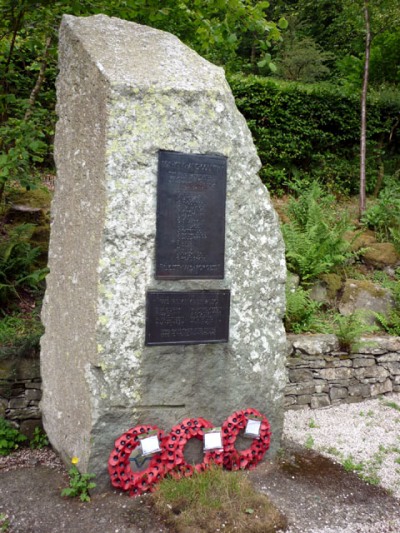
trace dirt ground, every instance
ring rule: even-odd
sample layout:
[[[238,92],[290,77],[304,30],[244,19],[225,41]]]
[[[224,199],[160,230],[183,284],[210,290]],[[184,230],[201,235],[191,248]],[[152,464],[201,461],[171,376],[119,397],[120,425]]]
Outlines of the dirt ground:
[[[133,499],[122,493],[111,489],[106,493],[94,495],[90,503],[82,503],[78,500],[60,497],[60,492],[67,484],[67,473],[51,450],[43,452],[21,451],[21,459],[15,453],[13,459],[2,458],[0,465],[0,517],[6,515],[9,523],[9,529],[0,529],[9,533],[91,533],[96,530],[105,533],[166,533],[170,531],[154,513],[148,495]],[[328,526],[336,533],[354,525],[353,531],[366,531],[399,532],[395,524],[400,523],[400,500],[393,498],[380,488],[366,484],[355,475],[344,471],[342,467],[312,451],[286,444],[286,455],[276,462],[264,462],[248,475],[260,492],[268,494],[273,501],[288,517],[291,533],[307,533],[325,531]]]

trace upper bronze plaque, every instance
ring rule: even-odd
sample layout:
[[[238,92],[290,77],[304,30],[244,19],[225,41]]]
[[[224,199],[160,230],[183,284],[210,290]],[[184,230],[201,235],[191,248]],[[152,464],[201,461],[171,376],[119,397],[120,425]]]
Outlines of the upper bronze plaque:
[[[227,158],[220,155],[185,154],[178,152],[160,151],[158,167],[157,214],[156,254],[156,269],[155,278],[160,279],[224,279],[225,214]]]

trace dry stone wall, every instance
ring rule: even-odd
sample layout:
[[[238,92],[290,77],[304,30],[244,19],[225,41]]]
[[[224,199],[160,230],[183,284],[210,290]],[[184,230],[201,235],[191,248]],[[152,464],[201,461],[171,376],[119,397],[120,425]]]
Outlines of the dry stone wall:
[[[37,426],[41,427],[41,412],[39,406],[42,393],[39,360],[22,359],[18,360],[12,358],[0,360],[0,416],[12,422],[18,427],[21,432],[29,437],[33,435],[34,430]]]
[[[308,406],[312,408],[326,407],[340,403],[357,402],[391,392],[400,392],[400,337],[370,337],[362,339],[357,349],[350,353],[340,351],[337,338],[333,335],[288,335],[288,382],[285,392],[285,407],[292,409],[299,409]]]
[[[321,408],[341,403],[357,402],[391,392],[400,392],[400,337],[371,337],[363,339],[364,343],[355,353],[340,352],[337,338],[333,335],[288,335],[288,380],[285,391],[285,405],[287,409],[314,408]],[[41,426],[41,414],[39,406],[41,395],[41,380],[38,360],[22,360],[17,363],[11,359],[0,361],[0,416],[12,421],[18,426],[23,433],[29,435],[36,426]]]

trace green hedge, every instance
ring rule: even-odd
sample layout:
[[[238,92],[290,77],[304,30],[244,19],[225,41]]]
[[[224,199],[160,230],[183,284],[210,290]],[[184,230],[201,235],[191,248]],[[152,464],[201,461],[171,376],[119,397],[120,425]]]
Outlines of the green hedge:
[[[318,179],[332,189],[341,192],[353,193],[357,191],[359,171],[360,95],[346,95],[338,88],[321,84],[308,85],[284,82],[269,78],[234,76],[229,79],[239,109],[245,117],[252,132],[263,166],[260,176],[273,192],[281,192],[299,181]],[[370,98],[368,109],[368,154],[367,177],[369,190],[373,189],[379,164],[378,147],[385,166],[385,173],[391,174],[400,160],[400,136],[397,129],[389,142],[390,132],[400,113],[400,94],[397,98],[391,97]]]

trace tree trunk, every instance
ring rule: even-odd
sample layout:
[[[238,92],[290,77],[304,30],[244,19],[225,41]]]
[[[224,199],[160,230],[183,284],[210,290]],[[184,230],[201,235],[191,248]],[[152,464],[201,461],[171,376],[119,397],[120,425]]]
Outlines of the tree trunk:
[[[364,8],[365,30],[366,35],[365,40],[365,58],[362,89],[361,102],[361,122],[360,145],[360,180],[359,203],[359,216],[360,219],[366,208],[366,145],[367,111],[367,97],[370,59],[371,37],[368,0],[364,0]]]
[[[45,76],[45,71],[47,64],[47,58],[52,39],[51,37],[47,37],[44,50],[43,57],[38,76],[34,87],[31,92],[29,100],[28,107],[25,113],[24,119],[25,121],[29,119],[32,113],[34,106]]]

